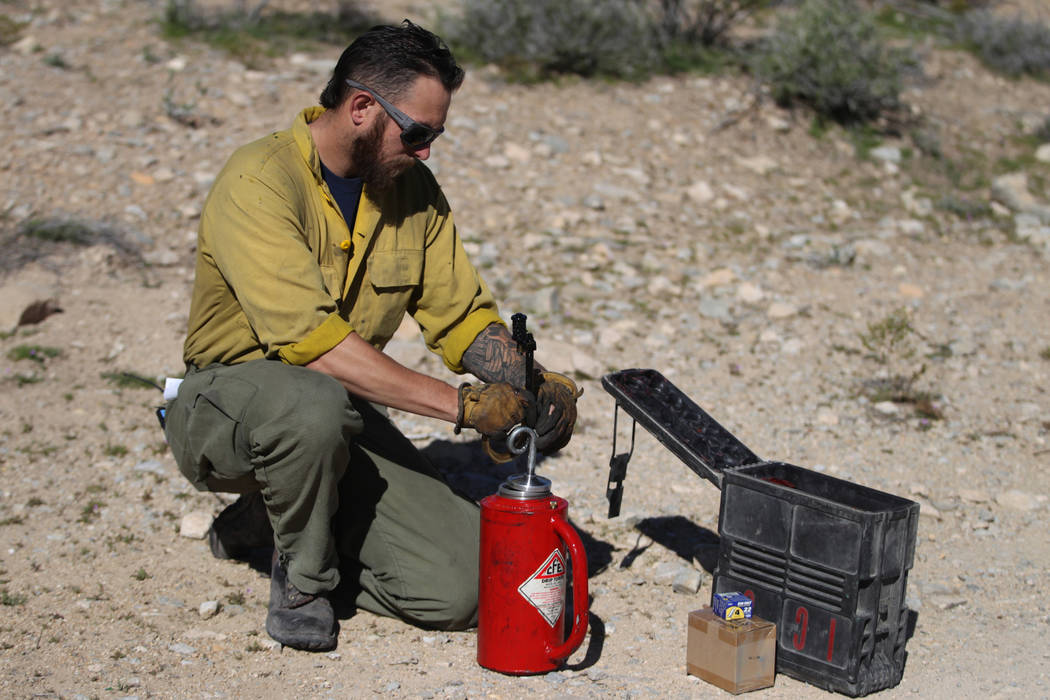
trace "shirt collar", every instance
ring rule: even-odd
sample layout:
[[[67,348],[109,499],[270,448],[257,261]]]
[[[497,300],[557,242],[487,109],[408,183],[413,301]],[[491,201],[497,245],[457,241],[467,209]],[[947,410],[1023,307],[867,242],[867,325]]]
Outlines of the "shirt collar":
[[[325,108],[320,106],[312,106],[302,110],[296,118],[292,126],[292,134],[303,158],[314,175],[315,179],[318,183],[323,182],[320,158],[308,124],[318,119],[325,112]]]

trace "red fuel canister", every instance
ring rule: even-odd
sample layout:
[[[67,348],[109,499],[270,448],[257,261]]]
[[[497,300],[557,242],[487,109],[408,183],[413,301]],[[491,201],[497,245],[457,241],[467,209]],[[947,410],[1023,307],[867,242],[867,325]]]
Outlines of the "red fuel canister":
[[[552,494],[550,480],[535,475],[535,431],[522,426],[511,433],[510,448],[519,453],[528,450],[528,472],[511,477],[501,485],[499,491],[481,501],[480,566],[478,627],[478,664],[503,673],[520,675],[542,673],[556,669],[581,645],[587,630],[588,604],[586,556],[581,539],[567,519],[568,501]],[[572,610],[566,610],[566,591],[570,564],[572,577]],[[566,615],[573,624],[566,640]],[[524,435],[528,443],[520,449],[516,445]]]

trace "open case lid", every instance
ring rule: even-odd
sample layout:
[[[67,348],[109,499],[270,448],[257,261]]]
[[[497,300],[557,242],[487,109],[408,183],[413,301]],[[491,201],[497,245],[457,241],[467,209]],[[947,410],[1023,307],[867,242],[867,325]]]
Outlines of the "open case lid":
[[[762,460],[661,374],[654,369],[627,369],[605,375],[602,379],[602,385],[623,409],[698,475],[721,487],[722,471],[727,468],[758,463]]]

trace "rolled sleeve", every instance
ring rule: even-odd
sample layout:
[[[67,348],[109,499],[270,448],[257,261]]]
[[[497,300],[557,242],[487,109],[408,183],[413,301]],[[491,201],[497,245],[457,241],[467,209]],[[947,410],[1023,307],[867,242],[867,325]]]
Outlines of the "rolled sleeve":
[[[287,364],[298,365],[305,365],[315,360],[340,343],[353,330],[349,323],[336,314],[332,314],[327,317],[319,327],[315,329],[302,341],[282,346],[277,353],[279,359]]]
[[[494,309],[482,308],[472,313],[460,324],[455,327],[446,337],[442,350],[442,358],[448,368],[459,375],[467,370],[462,366],[462,358],[464,354],[483,329],[494,323],[505,325]]]

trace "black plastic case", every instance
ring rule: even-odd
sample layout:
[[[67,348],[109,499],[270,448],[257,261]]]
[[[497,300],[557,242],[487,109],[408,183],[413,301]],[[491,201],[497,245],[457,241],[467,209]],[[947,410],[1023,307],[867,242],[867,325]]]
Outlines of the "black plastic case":
[[[655,436],[694,471],[722,489],[719,522],[720,549],[712,593],[739,591],[754,599],[754,614],[777,624],[777,671],[825,688],[855,697],[898,685],[905,665],[909,613],[904,603],[908,573],[913,563],[920,506],[913,501],[786,463],[761,460],[656,370],[632,369],[606,375],[601,382],[626,412]]]

